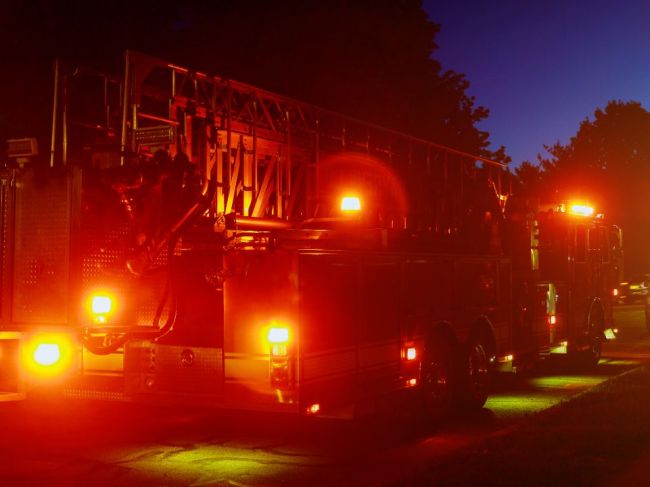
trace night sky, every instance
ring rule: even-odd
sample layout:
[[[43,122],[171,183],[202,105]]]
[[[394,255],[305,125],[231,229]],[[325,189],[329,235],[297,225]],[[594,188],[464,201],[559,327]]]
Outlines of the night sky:
[[[526,160],[534,161],[545,145],[558,141],[565,143],[576,133],[580,122],[593,114],[597,107],[604,108],[608,100],[639,101],[647,109],[650,103],[650,2],[639,0],[503,0],[492,2],[477,0],[424,0],[423,4],[433,20],[443,25],[437,40],[440,48],[436,56],[446,68],[465,73],[471,84],[469,93],[475,96],[477,103],[490,109],[490,117],[479,126],[490,133],[493,146],[505,145],[514,165]]]

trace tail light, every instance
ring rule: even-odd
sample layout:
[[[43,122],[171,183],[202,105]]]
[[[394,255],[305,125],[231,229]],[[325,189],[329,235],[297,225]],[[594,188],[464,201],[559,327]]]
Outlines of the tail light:
[[[548,316],[548,322],[550,326],[555,326],[557,323],[557,319],[556,315],[553,314]]]
[[[288,327],[280,326],[274,326],[269,329],[267,338],[269,346],[270,362],[270,382],[273,387],[280,388],[285,388],[289,386],[291,381],[291,362],[289,342],[290,342],[290,332]]]
[[[408,343],[403,346],[401,354],[402,362],[402,378],[404,379],[406,387],[413,387],[418,384],[419,366],[419,352],[416,346],[411,343]]]

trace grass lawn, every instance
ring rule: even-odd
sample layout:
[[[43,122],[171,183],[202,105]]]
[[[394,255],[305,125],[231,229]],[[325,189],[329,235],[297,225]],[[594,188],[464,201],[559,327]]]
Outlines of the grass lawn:
[[[456,456],[448,463],[436,466],[425,474],[409,480],[402,485],[463,486],[588,486],[606,483],[619,475],[642,455],[650,453],[650,366],[644,366],[604,383],[584,394],[530,417],[513,430],[491,437]]]

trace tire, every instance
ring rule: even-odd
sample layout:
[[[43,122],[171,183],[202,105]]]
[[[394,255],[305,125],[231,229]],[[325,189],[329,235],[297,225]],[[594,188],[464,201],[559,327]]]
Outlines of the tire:
[[[470,339],[464,356],[463,385],[461,399],[461,406],[466,409],[474,410],[482,408],[488,397],[491,381],[491,366],[489,358],[490,356],[488,342],[484,337],[479,335]]]
[[[602,343],[600,339],[592,337],[590,337],[590,345],[588,350],[583,352],[583,356],[581,361],[586,368],[593,368],[597,366],[600,360],[602,352]]]
[[[588,333],[587,341],[589,346],[587,350],[581,351],[576,353],[574,358],[576,363],[579,367],[588,369],[596,367],[600,360],[602,352],[602,341],[601,336],[603,332],[604,324],[604,314],[601,308],[594,308],[589,316]]]
[[[427,341],[421,372],[421,389],[423,411],[427,417],[436,419],[449,413],[456,400],[458,386],[457,375],[455,371],[454,348],[450,340],[440,334],[436,334]]]

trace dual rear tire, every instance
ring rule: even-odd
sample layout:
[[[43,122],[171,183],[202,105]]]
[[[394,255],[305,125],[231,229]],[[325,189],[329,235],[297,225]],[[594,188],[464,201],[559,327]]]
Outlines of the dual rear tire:
[[[438,417],[450,413],[452,409],[475,410],[482,408],[487,399],[490,386],[492,365],[490,360],[491,354],[488,340],[481,335],[473,336],[465,346],[461,346],[442,334],[434,334],[428,340],[422,365],[421,380],[421,387],[423,407],[426,414],[431,417]]]

